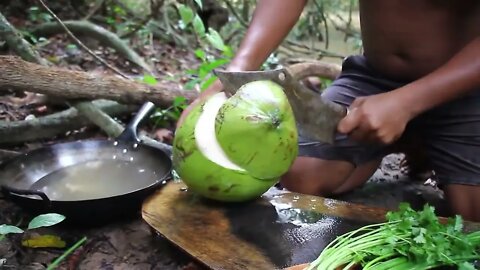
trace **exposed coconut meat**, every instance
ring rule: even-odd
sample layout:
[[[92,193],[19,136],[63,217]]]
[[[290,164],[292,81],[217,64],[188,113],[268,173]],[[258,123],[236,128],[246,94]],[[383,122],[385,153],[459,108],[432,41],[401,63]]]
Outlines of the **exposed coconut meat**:
[[[199,150],[206,158],[220,166],[228,169],[240,171],[245,171],[245,170],[231,161],[227,156],[218,142],[215,133],[215,120],[218,112],[227,99],[227,98],[224,92],[220,92],[210,97],[206,103],[204,104],[203,111],[199,117],[195,127],[195,137],[197,146]]]

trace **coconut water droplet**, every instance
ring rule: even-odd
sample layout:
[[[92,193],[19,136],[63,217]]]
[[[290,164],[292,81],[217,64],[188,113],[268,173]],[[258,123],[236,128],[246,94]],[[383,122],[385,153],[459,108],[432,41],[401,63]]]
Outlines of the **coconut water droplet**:
[[[112,158],[115,159],[118,157],[115,155],[114,154]]]
[[[114,141],[113,144],[115,146],[117,146],[118,145],[118,141]]]
[[[135,159],[132,157],[131,156],[129,160],[132,161]]]
[[[145,172],[145,169],[139,169],[138,172],[140,173]]]
[[[134,149],[137,149],[138,147],[138,143],[134,143],[133,146]]]
[[[179,189],[180,191],[185,192],[187,191],[187,188],[185,187],[183,187]]]
[[[167,183],[166,179],[165,181],[164,179],[161,183],[164,185]]]
[[[123,149],[122,151],[123,153],[127,153],[127,149]]]

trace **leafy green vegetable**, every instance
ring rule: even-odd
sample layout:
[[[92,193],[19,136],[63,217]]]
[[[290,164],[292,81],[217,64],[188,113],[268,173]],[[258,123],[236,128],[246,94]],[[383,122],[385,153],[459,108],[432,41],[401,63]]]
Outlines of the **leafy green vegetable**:
[[[480,259],[480,232],[463,233],[463,219],[459,216],[448,219],[446,224],[442,224],[436,215],[434,207],[425,205],[422,211],[414,211],[407,203],[403,203],[396,212],[388,212],[386,216],[387,222],[369,225],[345,234],[338,237],[325,248],[316,260],[309,265],[308,270],[315,269],[323,270],[348,269],[354,265],[360,265],[363,270],[385,270],[389,269],[404,270],[420,270],[431,269],[442,266],[456,266],[462,270],[475,269],[471,261]]]

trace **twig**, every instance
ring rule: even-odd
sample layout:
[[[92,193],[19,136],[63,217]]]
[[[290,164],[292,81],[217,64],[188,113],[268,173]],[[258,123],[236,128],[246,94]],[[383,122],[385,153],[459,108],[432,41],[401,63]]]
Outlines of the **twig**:
[[[137,24],[137,26],[129,32],[125,33],[126,34],[121,35],[121,38],[125,38],[129,37],[134,34],[150,21],[153,18],[158,14],[158,10],[159,10],[162,5],[163,7],[164,0],[159,1],[151,0],[150,2],[151,10],[150,14],[147,16]]]
[[[105,0],[97,0],[94,5],[89,11],[85,17],[84,16],[84,20],[89,20],[91,16],[92,17],[95,14],[102,5],[103,4]]]
[[[240,15],[236,12],[235,8],[229,0],[223,0],[223,1],[227,6],[230,10],[232,14],[239,22],[242,26],[246,28],[248,27],[248,23],[246,23]]]
[[[5,145],[12,145],[29,141],[45,139],[60,135],[70,131],[78,129],[82,127],[89,126],[93,123],[89,118],[76,108],[70,108],[63,111],[50,114],[33,119],[17,121],[0,121],[0,144]],[[124,105],[113,101],[105,100],[94,100],[91,103],[105,113],[112,117],[117,117],[135,112],[139,107],[136,105]],[[5,156],[0,149],[0,159]]]
[[[329,36],[328,23],[327,19],[325,15],[324,5],[322,2],[321,6],[317,1],[314,1],[315,7],[316,5],[317,10],[320,14],[320,17],[324,24],[325,34],[325,49],[328,49],[329,45]]]
[[[11,49],[16,51],[23,59],[47,66],[51,64],[40,56],[25,39],[22,38],[20,33],[12,26],[4,16],[0,12],[0,38],[6,41],[7,44]]]
[[[43,0],[38,0],[41,4],[57,21],[72,39],[80,46],[96,59],[109,68],[118,74],[125,78],[129,79],[129,77],[124,74],[119,70],[109,64],[104,60],[98,56],[87,47],[74,35],[73,34],[56,15],[44,2]]]

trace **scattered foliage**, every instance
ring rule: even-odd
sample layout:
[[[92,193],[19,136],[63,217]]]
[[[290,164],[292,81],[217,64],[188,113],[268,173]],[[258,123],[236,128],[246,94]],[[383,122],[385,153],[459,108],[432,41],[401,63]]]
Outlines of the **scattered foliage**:
[[[475,269],[472,261],[480,259],[480,231],[469,233],[463,232],[463,221],[461,217],[449,218],[446,224],[442,224],[436,215],[432,206],[425,205],[422,211],[415,211],[406,203],[401,203],[398,211],[387,212],[387,222],[365,226],[357,230],[339,236],[326,247],[319,256],[307,269],[335,270],[339,267],[346,269],[359,265],[365,270],[385,270],[389,269],[406,270],[421,270],[432,269],[442,266],[457,266],[459,270]]]

